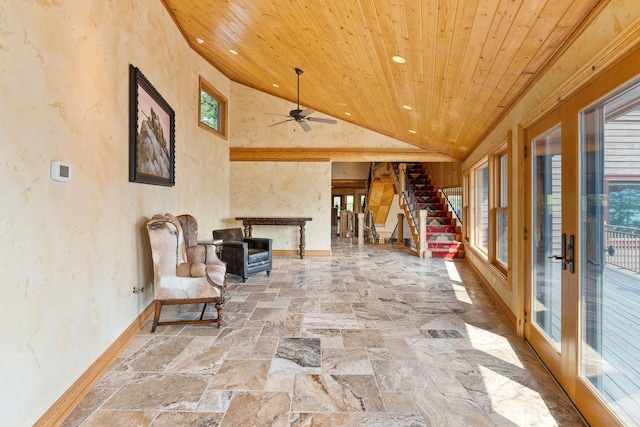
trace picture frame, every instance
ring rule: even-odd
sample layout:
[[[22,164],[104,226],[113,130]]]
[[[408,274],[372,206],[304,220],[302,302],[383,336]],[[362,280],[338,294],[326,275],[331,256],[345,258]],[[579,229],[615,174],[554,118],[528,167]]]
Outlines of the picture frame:
[[[134,182],[165,186],[175,186],[175,112],[137,67],[130,64],[129,78],[130,82],[129,89],[130,124],[129,143],[129,181]]]

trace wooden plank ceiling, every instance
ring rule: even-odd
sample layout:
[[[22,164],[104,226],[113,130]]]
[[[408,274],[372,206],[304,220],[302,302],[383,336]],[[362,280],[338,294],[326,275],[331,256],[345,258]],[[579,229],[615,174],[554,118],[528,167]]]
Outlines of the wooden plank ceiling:
[[[297,76],[293,68],[300,68],[305,72],[300,78],[300,105],[318,110],[317,117],[331,116],[406,142],[418,148],[431,150],[463,160],[562,49],[605,4],[606,0],[319,0],[300,1],[280,0],[162,0],[191,47],[231,80],[290,101],[295,105],[297,98]],[[398,64],[391,59],[396,55],[406,58],[406,64]]]

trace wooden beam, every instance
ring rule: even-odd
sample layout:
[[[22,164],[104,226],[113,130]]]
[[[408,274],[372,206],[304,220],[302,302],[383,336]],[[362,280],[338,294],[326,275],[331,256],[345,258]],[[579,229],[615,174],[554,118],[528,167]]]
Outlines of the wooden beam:
[[[366,188],[366,184],[367,180],[365,179],[332,179],[332,185],[331,183],[332,188],[341,189],[350,188],[358,189],[362,189]]]
[[[230,161],[291,161],[320,162],[324,161],[345,162],[456,162],[460,160],[442,153],[419,149],[358,149],[336,148],[254,148],[232,147],[230,151]]]

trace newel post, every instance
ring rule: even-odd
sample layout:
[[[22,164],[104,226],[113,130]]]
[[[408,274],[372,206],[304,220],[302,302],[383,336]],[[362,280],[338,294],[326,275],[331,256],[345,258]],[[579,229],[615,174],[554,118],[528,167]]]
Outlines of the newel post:
[[[426,217],[427,211],[423,209],[418,211],[419,216],[418,227],[418,240],[417,244],[418,252],[419,257],[431,258],[431,251],[429,251],[427,246],[426,231]]]

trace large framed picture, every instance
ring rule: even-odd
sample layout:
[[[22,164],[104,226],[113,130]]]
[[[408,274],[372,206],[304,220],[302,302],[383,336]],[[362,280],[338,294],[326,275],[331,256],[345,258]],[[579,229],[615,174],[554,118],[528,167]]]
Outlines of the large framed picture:
[[[173,186],[175,182],[175,114],[173,110],[136,66],[130,65],[130,131],[129,138],[130,142],[129,181],[143,183],[166,186]]]

